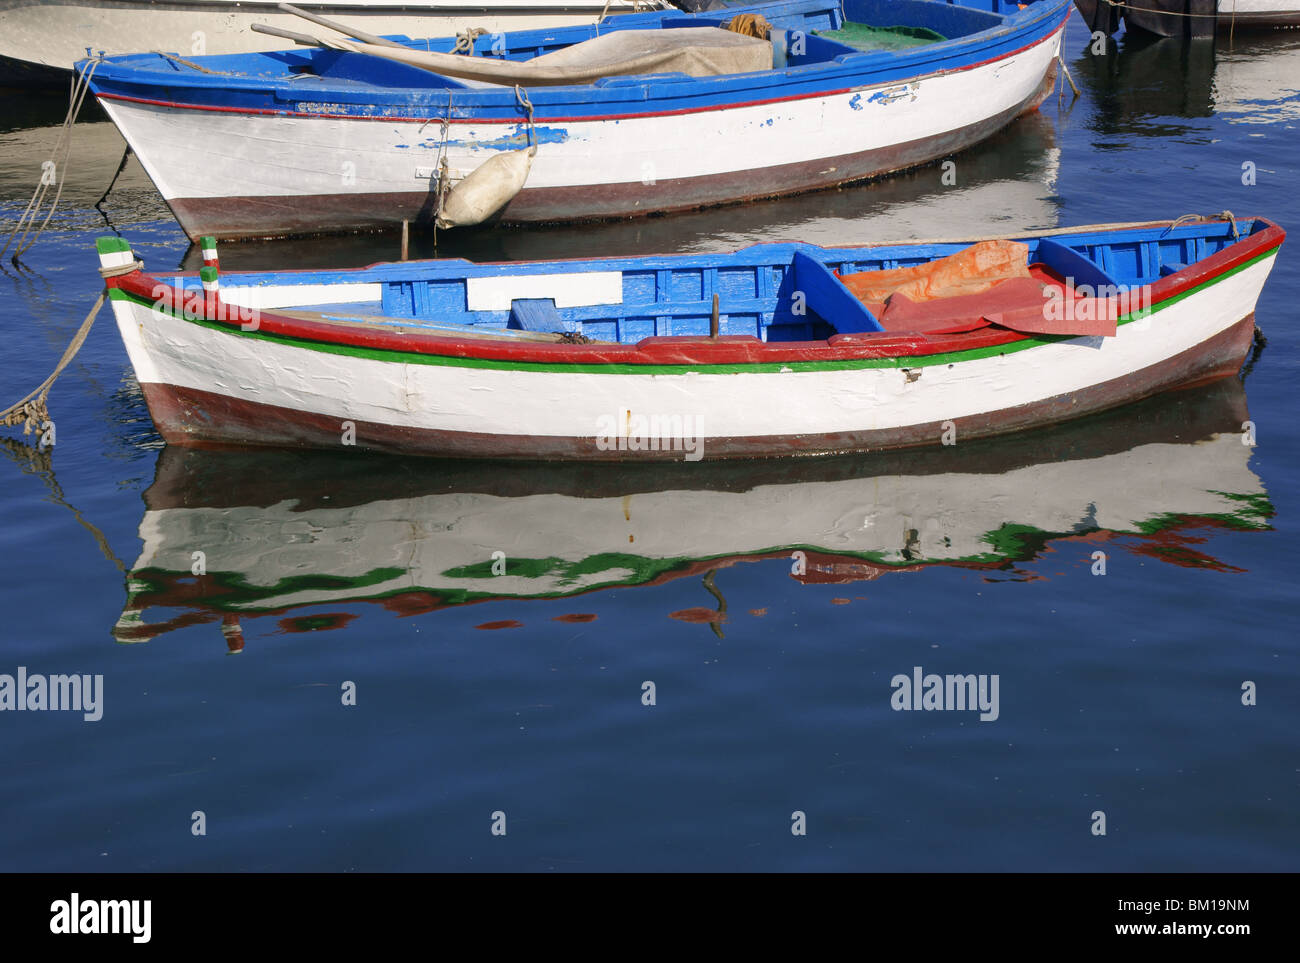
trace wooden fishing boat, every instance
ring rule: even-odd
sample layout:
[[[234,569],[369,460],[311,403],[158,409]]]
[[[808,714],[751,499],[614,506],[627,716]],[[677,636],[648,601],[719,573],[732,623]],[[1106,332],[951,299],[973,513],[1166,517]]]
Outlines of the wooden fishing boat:
[[[497,264],[449,260],[384,264],[354,270],[220,274],[215,241],[204,242],[209,264],[194,274],[147,274],[121,237],[101,238],[99,255],[121,334],[156,426],[168,443],[367,448],[410,454],[574,460],[702,459],[814,454],[959,442],[1071,418],[1235,372],[1253,339],[1255,306],[1285,233],[1265,218],[1184,220],[1059,231],[1021,239],[829,248],[792,243],[755,245],[733,253]]]
[[[324,452],[163,450],[137,527],[142,548],[127,577],[127,598],[113,635],[121,643],[143,642],[194,625],[219,625],[231,649],[243,647],[245,633],[318,631],[346,624],[367,604],[401,617],[498,600],[554,600],[716,574],[715,598],[736,583],[725,570],[763,562],[805,585],[862,583],[937,566],[955,566],[989,578],[1042,578],[1035,560],[1048,550],[1092,564],[1091,552],[1104,549],[1118,573],[1136,557],[1210,571],[1240,571],[1204,543],[1214,530],[1268,531],[1273,508],[1250,462],[1253,449],[1242,444],[1241,426],[1249,417],[1241,381],[1231,378],[1051,429],[937,449],[811,460],[643,465],[545,465],[448,462]],[[698,606],[671,613],[680,620],[722,624],[729,613],[701,587]],[[194,574],[195,548],[204,551],[205,572]],[[593,612],[594,598],[567,611]]]
[[[0,87],[66,87],[74,63],[87,55],[87,49],[112,55],[131,53],[147,47],[189,56],[274,50],[284,43],[250,29],[254,23],[288,27],[301,22],[278,8],[274,0],[171,0],[165,4],[150,0],[0,0]],[[301,7],[318,14],[342,13],[369,32],[381,34],[452,35],[479,27],[494,32],[527,28],[547,28],[594,22],[605,14],[669,6],[657,0],[477,0],[472,6],[455,0],[304,0]]]
[[[471,56],[452,55],[457,38],[367,42],[320,35],[321,49],[182,60],[149,53],[84,64],[94,91],[190,237],[242,238],[392,228],[404,222],[460,226],[486,220],[515,223],[631,217],[825,188],[927,163],[969,147],[1037,106],[1052,87],[1069,0],[971,0],[965,5],[912,0],[783,0],[720,12],[631,14],[597,26],[478,37]],[[491,188],[467,214],[457,206],[460,196],[487,183]]]

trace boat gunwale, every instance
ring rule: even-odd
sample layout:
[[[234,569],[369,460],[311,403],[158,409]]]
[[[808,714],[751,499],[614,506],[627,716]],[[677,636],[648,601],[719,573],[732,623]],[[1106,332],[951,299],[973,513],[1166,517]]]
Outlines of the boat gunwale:
[[[105,280],[112,300],[126,299],[181,320],[210,327],[234,336],[270,340],[306,350],[376,353],[386,363],[479,363],[490,366],[648,374],[669,373],[650,369],[668,367],[705,368],[724,374],[727,367],[817,370],[818,366],[893,365],[919,360],[921,365],[971,360],[998,349],[1016,351],[1072,339],[1071,335],[1028,335],[1005,329],[988,327],[956,334],[906,334],[891,332],[834,335],[824,340],[764,342],[750,335],[710,338],[706,336],[652,336],[636,342],[556,343],[479,338],[398,328],[389,320],[372,324],[296,318],[272,308],[258,309],[256,330],[241,329],[241,307],[212,296],[203,297],[201,313],[188,303],[172,311],[159,302],[158,290],[174,290],[174,280],[192,276],[191,272],[154,276],[139,270]],[[1276,252],[1285,239],[1285,231],[1271,219],[1237,218],[1236,223],[1252,223],[1264,226],[1179,271],[1144,286],[1150,295],[1142,300],[1152,312]],[[894,243],[853,247],[805,247],[826,252],[905,248],[906,244]],[[607,259],[513,262],[517,264],[598,265]],[[1133,234],[1171,227],[1173,221],[1157,221],[1123,230]],[[374,270],[373,266],[328,272],[346,277]],[[1030,238],[1059,237],[1051,231],[1019,235]],[[1137,318],[1128,314],[1120,325]],[[684,261],[692,255],[675,255]]]
[[[865,87],[911,82],[965,71],[1019,55],[1061,32],[1073,11],[1072,0],[1038,0],[1026,9],[997,13],[953,2],[950,6],[999,17],[1003,22],[968,35],[901,51],[853,51],[828,60],[768,70],[704,77],[652,74],[613,79],[630,82],[615,85],[581,84],[530,88],[535,122],[562,123],[629,119],[741,108],[846,93]],[[446,118],[455,123],[522,123],[514,88],[430,87],[421,91],[418,102],[400,87],[335,85],[292,90],[283,107],[185,102],[103,90],[104,82],[130,89],[207,92],[233,96],[263,94],[278,102],[290,80],[207,76],[147,70],[121,63],[122,58],[110,58],[99,65],[90,83],[96,98],[180,110],[338,120],[425,123]],[[729,98],[725,102],[648,111],[633,107],[706,98]],[[301,100],[356,108],[355,113],[292,109]],[[560,115],[547,112],[570,107],[597,109],[607,104],[621,113]],[[750,100],[740,100],[747,92],[809,87],[815,89]],[[1017,49],[992,52],[1009,38],[1035,37]],[[399,114],[392,111],[427,107],[428,113]],[[735,11],[761,10],[772,4],[755,4]],[[475,112],[506,111],[504,116],[481,115]],[[697,20],[705,15],[681,14]]]

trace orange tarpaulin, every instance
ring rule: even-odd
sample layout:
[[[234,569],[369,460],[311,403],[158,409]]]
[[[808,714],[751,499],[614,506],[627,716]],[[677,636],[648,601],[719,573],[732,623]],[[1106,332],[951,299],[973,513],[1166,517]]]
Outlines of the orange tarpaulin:
[[[884,302],[890,294],[899,293],[916,303],[942,298],[983,293],[1002,280],[1031,277],[1028,267],[1028,245],[1019,242],[1001,240],[997,241],[981,241],[955,254],[924,264],[906,268],[843,275],[840,280],[863,302]]]
[[[992,324],[1024,333],[1115,336],[1117,309],[1113,299],[1077,298],[1068,284],[1047,286],[1028,269],[1028,244],[1003,240],[980,242],[947,257],[913,267],[842,275],[841,282],[867,306],[886,332],[940,334],[962,333]]]

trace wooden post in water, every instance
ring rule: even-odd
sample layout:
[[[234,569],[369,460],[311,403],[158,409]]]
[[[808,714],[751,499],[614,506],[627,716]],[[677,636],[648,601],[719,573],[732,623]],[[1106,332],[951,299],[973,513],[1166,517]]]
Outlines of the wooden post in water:
[[[401,260],[404,261],[408,260],[409,252],[409,220],[402,220],[401,245]]]

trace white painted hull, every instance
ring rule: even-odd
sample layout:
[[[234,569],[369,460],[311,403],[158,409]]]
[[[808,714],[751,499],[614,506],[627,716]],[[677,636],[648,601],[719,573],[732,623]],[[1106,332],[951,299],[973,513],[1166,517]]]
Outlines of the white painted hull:
[[[1217,8],[1221,19],[1230,22],[1233,15],[1261,18],[1300,18],[1300,4],[1293,0],[1218,0]]]
[[[564,441],[578,458],[628,457],[601,447],[602,419],[649,412],[693,434],[703,457],[736,449],[744,440],[852,437],[906,437],[919,444],[940,442],[940,424],[953,423],[959,440],[966,425],[997,425],[984,434],[1043,422],[1045,410],[1066,408],[1048,421],[1071,416],[1069,400],[1136,373],[1157,371],[1179,358],[1197,359],[1215,339],[1238,338],[1255,305],[1276,254],[1275,250],[1253,264],[1158,307],[1148,318],[1121,325],[1115,337],[1079,338],[949,363],[919,363],[916,368],[876,367],[806,371],[742,371],[730,373],[645,374],[405,363],[317,351],[198,325],[130,300],[113,300],[119,328],[137,376],[148,396],[194,395],[282,413],[278,417],[308,416],[337,426],[342,440],[345,421],[442,439],[459,436],[478,438],[476,452],[501,457],[527,454],[513,449],[520,439]],[[1150,383],[1113,394],[1112,406],[1176,383]],[[249,301],[247,294],[230,287],[222,293],[231,304]],[[645,436],[662,438],[666,450],[673,435],[647,427]],[[276,294],[262,291],[258,306],[272,308]],[[369,444],[362,429],[355,443]],[[289,287],[283,295],[302,303]]]
[[[178,0],[165,6],[140,0],[75,0],[69,3],[40,3],[27,0],[0,0],[0,56],[34,67],[65,71],[86,56],[87,47],[113,55],[159,50],[187,56],[251,52],[284,49],[287,41],[250,30],[252,23],[265,24],[301,33],[319,29],[292,15],[277,10],[274,3],[247,3],[230,0]],[[474,4],[443,2],[402,3],[367,0],[314,0],[299,6],[378,35],[404,34],[411,37],[448,36],[477,26],[496,32],[596,22],[605,6],[604,0],[482,0]],[[610,12],[631,11],[630,0],[611,0]]]
[[[537,123],[540,145],[524,188],[505,209],[502,221],[519,222],[635,215],[816,188],[873,176],[945,156],[987,136],[1037,100],[1059,50],[1060,33],[1009,57],[965,70],[804,99],[684,114],[626,119]],[[188,234],[233,237],[381,227],[427,216],[443,139],[440,124],[416,120],[374,121],[316,116],[270,116],[216,112],[103,98],[102,102]],[[495,151],[520,147],[526,135],[522,124],[450,123],[446,151],[453,183],[468,175]],[[202,144],[203,164],[195,163],[197,144]]]

